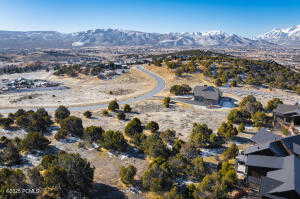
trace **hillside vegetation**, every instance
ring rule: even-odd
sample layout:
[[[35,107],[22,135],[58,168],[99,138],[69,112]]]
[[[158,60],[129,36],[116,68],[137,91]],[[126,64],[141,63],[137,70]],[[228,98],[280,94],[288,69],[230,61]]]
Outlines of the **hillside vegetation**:
[[[173,70],[176,75],[180,76],[184,73],[190,73],[201,72],[205,75],[213,80],[217,86],[220,86],[229,83],[233,85],[240,84],[246,84],[258,86],[266,86],[272,88],[276,88],[292,90],[299,92],[300,86],[300,73],[273,61],[253,60],[236,57],[224,54],[216,53],[210,51],[192,50],[184,51],[161,55],[153,56],[153,64],[157,66],[165,66]]]

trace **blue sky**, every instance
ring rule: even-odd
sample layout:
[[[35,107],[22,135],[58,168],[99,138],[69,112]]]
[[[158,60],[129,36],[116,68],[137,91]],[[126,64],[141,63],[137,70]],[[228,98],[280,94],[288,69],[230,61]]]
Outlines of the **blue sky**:
[[[230,33],[237,33],[241,35],[250,37],[270,30],[276,27],[287,27],[300,24],[300,0],[0,0],[0,30],[55,30],[63,32],[71,32],[85,30],[93,28],[115,28],[164,33],[169,32],[187,32],[198,31],[221,30]]]

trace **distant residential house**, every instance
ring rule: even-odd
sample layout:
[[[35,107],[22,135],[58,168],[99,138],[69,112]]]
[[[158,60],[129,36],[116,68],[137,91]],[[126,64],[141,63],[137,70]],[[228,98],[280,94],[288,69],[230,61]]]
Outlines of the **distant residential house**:
[[[277,108],[273,110],[273,114],[274,124],[275,127],[280,128],[284,127],[293,131],[300,131],[300,106],[299,104],[291,105],[284,104],[280,104]]]
[[[254,145],[241,152],[237,158],[238,164],[238,169],[237,171],[239,175],[244,175],[245,179],[249,186],[257,189],[262,199],[292,199],[300,198],[300,135],[285,137],[279,136],[265,129],[262,129],[254,135],[251,139],[254,143]]]
[[[220,102],[222,96],[222,92],[217,88],[212,86],[203,85],[205,86],[196,86],[193,91],[194,99],[195,100],[199,102],[203,105],[209,106],[207,105],[218,105]]]

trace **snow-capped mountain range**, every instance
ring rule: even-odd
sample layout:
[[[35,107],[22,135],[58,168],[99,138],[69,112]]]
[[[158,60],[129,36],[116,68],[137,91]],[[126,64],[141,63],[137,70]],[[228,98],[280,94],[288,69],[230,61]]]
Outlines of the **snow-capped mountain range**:
[[[165,34],[155,33],[149,33],[134,31],[126,31],[115,29],[97,29],[73,34],[77,39],[77,41],[72,43],[73,46],[86,46],[109,45],[146,45],[166,47],[183,46],[207,46],[228,47],[235,46],[239,47],[244,46],[271,45],[269,42],[260,40],[253,40],[246,38],[233,34],[228,34],[224,32],[220,31],[201,32],[183,33],[169,33]]]
[[[0,48],[51,48],[70,47],[74,39],[68,36],[70,35],[61,33],[54,31],[29,31],[25,32],[21,31],[0,31]]]
[[[296,26],[286,29],[275,29],[258,37],[257,39],[251,39],[236,35],[237,34],[230,34],[220,31],[181,33],[168,33],[164,34],[158,33],[151,33],[135,31],[114,29],[97,29],[67,34],[53,31],[29,31],[25,32],[19,31],[0,31],[0,48],[66,48],[88,46],[150,46],[173,47],[187,46],[220,47],[277,47],[277,44],[286,45],[294,44],[298,42],[300,43],[300,26]]]
[[[296,46],[300,46],[300,25],[297,25],[292,27],[283,29],[277,28],[274,29],[262,35],[258,36],[258,39],[263,39],[272,42],[282,45]]]

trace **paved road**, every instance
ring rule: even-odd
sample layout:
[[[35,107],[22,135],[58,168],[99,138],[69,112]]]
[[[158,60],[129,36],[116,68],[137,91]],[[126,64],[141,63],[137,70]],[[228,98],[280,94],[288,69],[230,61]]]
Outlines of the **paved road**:
[[[146,69],[142,66],[137,66],[136,68],[141,71],[147,74],[156,80],[156,87],[147,93],[144,94],[139,96],[127,99],[128,100],[119,101],[119,104],[128,104],[143,100],[148,99],[152,97],[157,94],[165,88],[166,86],[164,79],[159,76],[156,74]],[[79,106],[75,106],[69,107],[69,110],[72,111],[81,111],[92,110],[102,108],[106,108],[108,105],[108,103],[101,103],[103,104],[91,105]],[[0,109],[0,113],[12,113],[17,111],[19,109],[12,108],[14,109]],[[47,111],[51,112],[55,111],[56,108],[50,107],[44,107]],[[37,108],[23,108],[26,110],[34,110]]]

